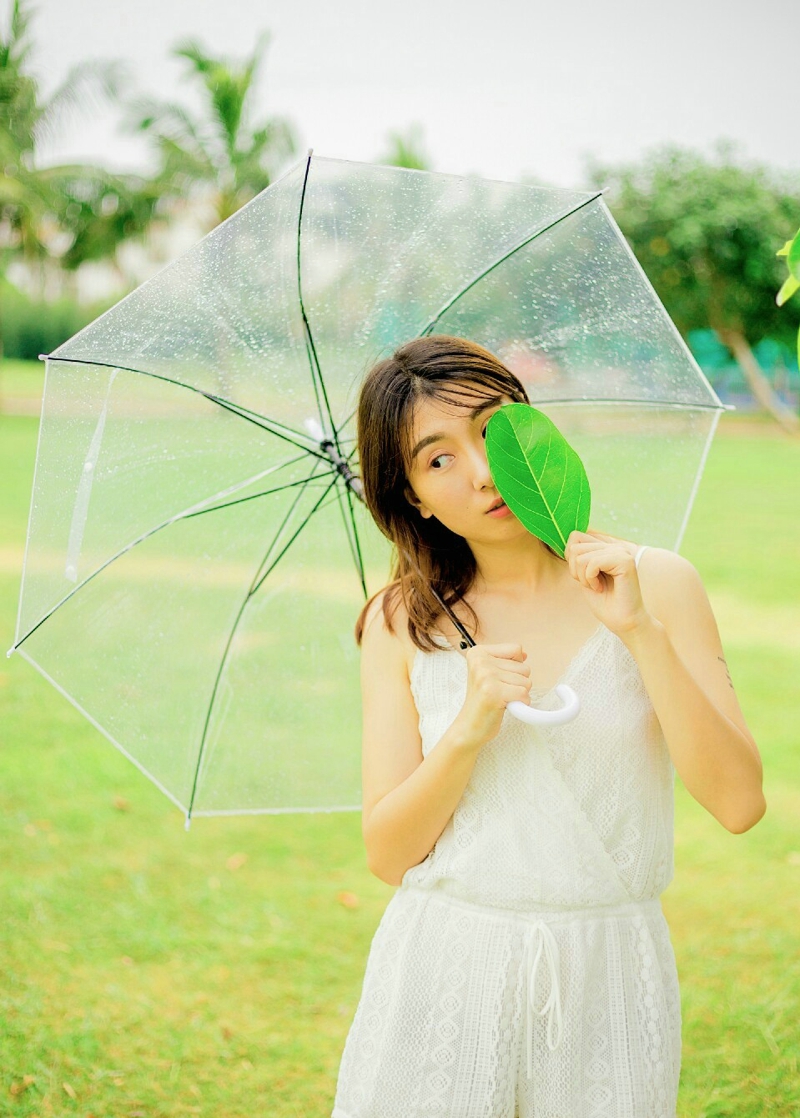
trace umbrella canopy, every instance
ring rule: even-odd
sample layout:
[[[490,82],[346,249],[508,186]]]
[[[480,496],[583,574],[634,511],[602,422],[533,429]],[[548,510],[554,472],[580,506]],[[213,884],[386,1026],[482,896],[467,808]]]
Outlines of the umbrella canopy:
[[[389,547],[356,500],[353,413],[359,384],[371,364],[414,336],[441,332],[468,337],[495,352],[524,382],[532,402],[555,422],[581,456],[592,484],[592,526],[623,537],[677,549],[722,405],[670,321],[600,196],[308,157],[177,260],[49,355],[15,646],[189,816],[270,811],[360,808],[358,659],[351,628],[364,597],[388,581]]]

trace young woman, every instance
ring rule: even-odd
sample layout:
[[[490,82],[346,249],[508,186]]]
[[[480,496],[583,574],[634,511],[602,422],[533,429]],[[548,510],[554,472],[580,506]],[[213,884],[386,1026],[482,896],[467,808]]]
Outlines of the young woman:
[[[765,813],[760,756],[737,703],[707,595],[693,566],[678,554],[593,532],[570,534],[565,560],[525,530],[499,498],[488,469],[483,438],[489,417],[505,403],[527,400],[522,384],[491,353],[463,339],[435,336],[410,342],[370,372],[359,396],[358,436],[365,501],[380,528],[396,546],[396,579],[365,608],[356,631],[362,642],[363,726],[363,831],[370,870],[397,888],[374,936],[360,999],[341,1060],[333,1118],[674,1118],[680,1066],[680,997],[674,956],[659,897],[672,878],[673,777],[676,770],[691,794],[732,833],[750,829]],[[581,712],[568,724],[532,728],[503,713],[512,699],[554,709],[559,682],[569,682],[580,696]],[[468,648],[430,588],[434,587],[478,643]]]

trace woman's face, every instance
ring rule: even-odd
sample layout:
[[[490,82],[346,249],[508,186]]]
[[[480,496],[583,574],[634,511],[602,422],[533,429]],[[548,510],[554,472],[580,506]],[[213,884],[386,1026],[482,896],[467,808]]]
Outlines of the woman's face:
[[[413,415],[410,444],[411,462],[407,475],[410,488],[409,499],[423,518],[434,517],[456,534],[476,543],[499,541],[525,534],[526,530],[499,497],[488,467],[485,446],[485,430],[490,418],[502,405],[514,402],[506,395],[475,399],[473,385],[472,392],[464,394],[463,404],[435,399],[422,399],[417,402]]]

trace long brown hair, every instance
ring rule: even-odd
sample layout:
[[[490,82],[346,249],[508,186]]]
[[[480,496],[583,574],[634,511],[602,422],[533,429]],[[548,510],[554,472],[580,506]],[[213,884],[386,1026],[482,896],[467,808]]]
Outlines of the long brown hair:
[[[437,399],[463,405],[465,397],[478,401],[505,394],[517,402],[529,402],[523,384],[490,351],[466,339],[444,335],[435,335],[411,340],[370,370],[361,388],[357,413],[357,438],[365,503],[381,531],[394,545],[392,581],[385,592],[382,605],[386,626],[393,632],[393,618],[401,600],[407,611],[409,637],[417,647],[427,652],[437,648],[432,633],[443,610],[431,590],[432,585],[450,608],[462,600],[472,585],[477,570],[474,557],[465,539],[450,530],[434,517],[421,518],[408,500],[412,421],[415,404],[419,399]],[[356,640],[360,644],[369,600],[356,623]],[[474,626],[478,622],[473,610],[464,602]]]

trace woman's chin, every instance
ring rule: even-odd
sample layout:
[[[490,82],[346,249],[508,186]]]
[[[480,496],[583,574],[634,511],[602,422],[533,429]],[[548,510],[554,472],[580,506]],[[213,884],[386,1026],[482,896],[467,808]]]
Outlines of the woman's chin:
[[[527,539],[534,545],[538,542],[512,513],[507,516],[500,518],[493,518],[487,517],[486,523],[478,526],[471,535],[464,535],[468,542],[484,545],[515,543]]]

